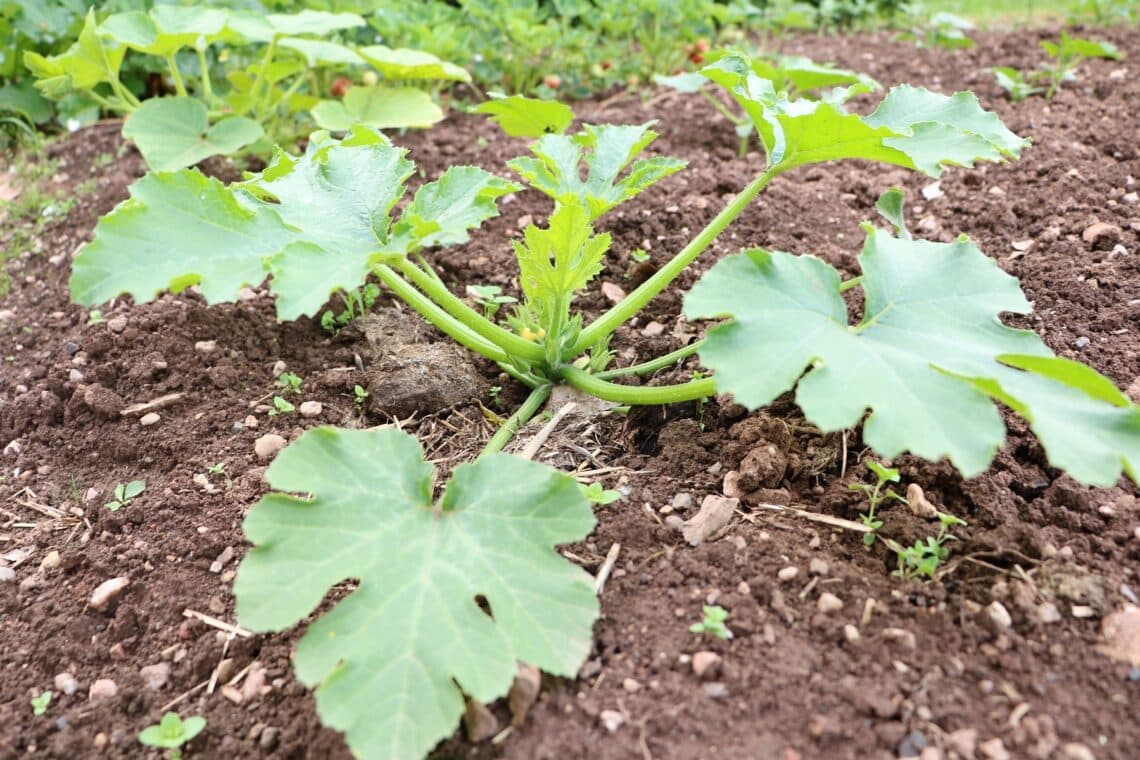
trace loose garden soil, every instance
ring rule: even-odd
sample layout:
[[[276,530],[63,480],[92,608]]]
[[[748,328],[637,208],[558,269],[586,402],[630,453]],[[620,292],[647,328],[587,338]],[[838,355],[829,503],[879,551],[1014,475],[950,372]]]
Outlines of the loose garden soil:
[[[948,466],[901,457],[902,486],[916,482],[936,506],[969,521],[937,581],[907,583],[891,576],[895,558],[881,543],[868,551],[857,532],[758,506],[776,501],[850,521],[862,506],[847,485],[868,479],[859,433],[821,435],[786,401],[754,415],[724,400],[579,419],[548,444],[543,456],[594,475],[625,498],[598,509],[597,531],[567,551],[594,573],[615,543],[621,550],[604,592],[595,648],[576,681],[547,678],[529,717],[495,743],[454,738],[440,749],[447,756],[478,758],[842,758],[921,757],[1130,758],[1140,753],[1140,666],[1102,654],[1104,619],[1140,594],[1140,505],[1135,484],[1086,489],[1046,465],[1040,444],[1012,417],[1009,440],[987,475],[964,481]],[[266,488],[253,442],[270,432],[292,439],[313,425],[371,426],[391,422],[394,380],[415,352],[383,336],[399,313],[380,303],[380,318],[330,339],[313,320],[279,325],[262,290],[238,304],[209,308],[191,292],[139,307],[122,300],[104,308],[101,323],[67,299],[70,257],[144,169],[111,122],[76,133],[48,149],[59,166],[48,185],[64,191],[92,178],[96,187],[7,267],[12,290],[0,300],[0,558],[0,757],[142,757],[136,734],[168,708],[209,720],[189,749],[197,757],[340,758],[350,756],[339,734],[319,726],[311,693],[293,678],[290,655],[301,632],[236,637],[184,609],[233,624],[233,572],[246,549],[240,521]],[[777,181],[716,244],[716,254],[754,245],[817,255],[851,273],[876,196],[892,184],[907,187],[910,225],[925,237],[946,241],[963,232],[1021,282],[1036,311],[1019,325],[1038,331],[1058,354],[1087,362],[1135,395],[1140,374],[1140,83],[1140,32],[1082,30],[1117,43],[1129,60],[1086,62],[1053,101],[1008,102],[985,67],[1037,65],[1042,31],[982,35],[973,51],[922,50],[885,34],[790,38],[782,48],[864,71],[889,84],[908,82],[947,92],[968,88],[1033,145],[1019,162],[947,171],[930,200],[920,192],[932,181],[904,171],[852,162],[802,169]],[[692,165],[602,220],[615,242],[602,280],[628,290],[698,231],[753,174],[759,156],[736,159],[734,131],[700,98],[656,91],[579,103],[586,120],[624,123],[660,119],[654,151],[686,158]],[[510,410],[523,394],[486,362],[477,361],[460,397],[424,394],[403,421],[445,470],[477,451],[492,429],[474,394],[495,411]],[[492,283],[514,291],[512,253],[503,240],[549,212],[547,200],[530,191],[513,197],[469,245],[433,255],[451,287]],[[434,129],[399,138],[429,178],[455,163],[473,163],[505,173],[503,162],[525,150],[484,119],[455,114]],[[682,289],[675,289],[614,340],[620,363],[645,360],[697,338],[702,328],[679,319]],[[743,467],[747,489],[741,510],[723,535],[691,548],[674,527]],[[266,415],[280,363],[305,380],[299,399],[322,402],[319,416]],[[883,534],[906,544],[937,530],[898,503],[885,509]],[[688,632],[707,602],[725,607],[735,638],[725,643]],[[122,409],[169,394],[182,394],[148,427]],[[116,512],[104,508],[116,484],[145,479],[146,492]],[[88,604],[95,587],[117,576],[130,581],[101,611]],[[721,656],[702,680],[693,673],[692,656],[703,649]],[[48,688],[56,693],[45,716],[33,718],[29,700]],[[649,381],[684,380],[698,365],[691,361]],[[431,385],[438,351],[407,386]],[[589,315],[608,305],[599,292],[579,302]],[[369,408],[354,404],[353,385],[369,383]],[[413,343],[435,345],[433,330],[422,327]],[[638,246],[652,254],[648,266],[629,258]],[[206,169],[233,178],[235,169],[217,161]],[[818,603],[825,591],[843,602],[839,609]],[[486,391],[504,386],[497,408]]]

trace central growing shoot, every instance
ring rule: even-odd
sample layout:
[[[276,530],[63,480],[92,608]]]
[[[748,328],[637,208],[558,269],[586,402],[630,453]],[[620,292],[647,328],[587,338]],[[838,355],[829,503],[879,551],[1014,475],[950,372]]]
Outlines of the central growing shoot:
[[[516,305],[478,311],[450,292],[422,252],[466,242],[470,230],[497,213],[496,199],[525,187],[474,167],[454,167],[420,188],[398,216],[392,215],[415,166],[378,131],[356,126],[340,138],[317,132],[300,158],[281,151],[262,173],[228,186],[192,170],[148,175],[131,188],[131,197],[99,223],[94,241],[75,260],[71,289],[77,301],[93,305],[127,292],[139,303],[197,284],[208,303],[236,300],[239,288],[268,280],[281,320],[317,315],[332,294],[362,287],[370,275],[451,338],[502,367],[532,392],[474,462],[459,466],[436,499],[433,472],[414,438],[397,430],[312,429],[279,455],[266,476],[276,491],[254,506],[245,524],[252,548],[235,584],[240,622],[258,631],[287,629],[312,613],[334,584],[355,579],[355,589],[309,627],[295,654],[299,678],[316,689],[319,713],[362,757],[419,757],[453,730],[468,698],[487,702],[507,692],[519,661],[572,677],[587,654],[598,609],[590,576],[554,551],[556,545],[584,538],[595,524],[588,499],[569,475],[500,451],[560,383],[620,405],[657,405],[726,394],[753,410],[792,390],[807,419],[826,432],[863,425],[863,440],[886,458],[908,451],[928,459],[949,459],[965,477],[983,472],[1005,437],[997,401],[1027,419],[1054,464],[1087,483],[1109,484],[1140,471],[1140,412],[1111,382],[1083,365],[1055,357],[1035,333],[1005,327],[997,317],[1030,311],[1018,285],[964,237],[951,244],[916,240],[907,233],[897,192],[879,204],[894,233],[866,225],[860,275],[851,279],[812,256],[752,249],[718,260],[683,300],[686,318],[718,320],[704,339],[641,365],[614,367],[611,337],[700,257],[772,180],[801,166],[845,159],[872,160],[938,176],[944,167],[1015,158],[1026,144],[967,93],[946,96],[910,86],[894,87],[869,116],[848,111],[847,98],[878,86],[868,79],[794,59],[786,71],[730,53],[700,72],[735,100],[767,158],[752,181],[656,273],[608,311],[591,319],[574,308],[574,299],[601,271],[611,240],[600,228],[607,212],[685,166],[679,159],[641,156],[656,137],[651,125],[589,125],[569,134],[574,115],[566,106],[514,96],[481,105],[512,136],[536,138],[530,154],[508,163],[522,183],[553,198],[555,208],[545,225],[529,225],[515,247],[522,298]],[[712,375],[671,386],[630,386],[614,380],[657,371],[695,354]],[[851,325],[843,293],[861,288],[864,317]]]

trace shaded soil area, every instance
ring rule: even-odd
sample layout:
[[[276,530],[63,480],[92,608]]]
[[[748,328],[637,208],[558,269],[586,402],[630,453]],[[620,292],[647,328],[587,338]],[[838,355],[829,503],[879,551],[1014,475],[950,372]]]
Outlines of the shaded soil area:
[[[1140,594],[1140,506],[1135,485],[1085,489],[1046,465],[1041,447],[1016,419],[990,474],[964,481],[949,466],[900,457],[902,485],[918,484],[937,507],[969,521],[936,581],[908,583],[891,576],[895,556],[880,543],[867,550],[858,532],[759,505],[794,503],[813,515],[855,520],[862,506],[848,485],[870,480],[858,433],[821,435],[787,402],[751,415],[731,403],[710,401],[594,418],[567,426],[542,456],[620,490],[623,499],[598,509],[598,530],[568,551],[594,573],[615,543],[622,547],[604,592],[594,651],[576,681],[549,679],[526,721],[493,744],[451,740],[441,751],[457,757],[600,758],[1129,758],[1140,748],[1140,666],[1103,655],[1102,620]],[[250,289],[239,304],[207,308],[192,291],[138,308],[123,300],[101,308],[101,320],[67,300],[70,257],[144,169],[106,123],[73,135],[48,150],[59,166],[49,182],[64,191],[94,179],[94,190],[7,266],[12,288],[0,303],[0,757],[143,757],[136,733],[168,709],[208,718],[207,729],[189,748],[200,757],[342,758],[350,756],[338,734],[320,727],[311,695],[293,676],[289,657],[300,633],[233,635],[232,575],[245,549],[240,520],[266,488],[255,442],[269,432],[290,440],[314,425],[372,426],[401,415],[444,470],[471,455],[493,430],[478,402],[510,410],[523,394],[487,362],[459,363],[431,331],[380,303],[375,317],[332,338],[311,320],[279,325],[264,291]],[[867,72],[889,85],[905,81],[947,92],[969,88],[1033,145],[1017,163],[946,172],[936,193],[922,192],[932,181],[900,170],[850,163],[803,169],[779,180],[717,241],[716,254],[754,245],[817,255],[851,274],[876,197],[892,184],[906,187],[911,228],[936,241],[965,233],[1019,279],[1036,311],[1023,321],[1061,355],[1087,362],[1135,395],[1140,374],[1140,168],[1136,30],[1096,31],[1129,54],[1124,63],[1088,61],[1053,100],[1006,101],[985,67],[1037,65],[1039,32],[981,35],[973,51],[922,50],[884,34],[785,40],[783,48]],[[691,166],[600,221],[615,241],[601,280],[628,290],[688,241],[757,170],[758,155],[737,159],[732,127],[700,98],[659,92],[580,103],[583,118],[622,124],[661,119],[654,151],[687,158]],[[513,197],[467,246],[433,254],[449,285],[492,284],[517,292],[509,239],[550,211],[548,201],[529,192]],[[525,149],[481,119],[456,114],[433,130],[400,138],[429,178],[456,162],[496,169]],[[620,363],[644,361],[698,337],[702,329],[679,318],[681,293],[699,276],[700,267],[616,336]],[[744,506],[720,536],[691,548],[673,525],[735,479],[740,472]],[[937,527],[898,504],[885,509],[883,534],[908,545]],[[320,402],[314,416],[267,414],[285,369],[304,379],[294,402]],[[731,642],[689,633],[706,603],[728,609]],[[145,480],[145,491],[115,512],[105,508],[117,484]],[[96,588],[115,577],[129,582],[105,603],[89,603]],[[55,694],[45,715],[33,718],[30,700],[48,688]],[[685,380],[698,365],[692,360],[649,381]],[[170,395],[154,419],[128,407]],[[608,304],[594,291],[578,302],[589,315]],[[399,384],[413,355],[430,357]],[[221,162],[208,170],[232,178],[237,171]],[[647,265],[630,258],[637,247],[651,254]],[[412,403],[395,386],[423,392]],[[373,394],[356,404],[357,383]]]

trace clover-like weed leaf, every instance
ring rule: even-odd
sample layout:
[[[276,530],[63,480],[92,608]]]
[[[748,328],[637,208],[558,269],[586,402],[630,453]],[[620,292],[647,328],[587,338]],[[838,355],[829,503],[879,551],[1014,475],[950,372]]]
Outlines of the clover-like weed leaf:
[[[569,126],[576,116],[569,106],[557,101],[535,99],[520,95],[503,96],[492,93],[492,99],[473,108],[471,112],[487,114],[496,121],[506,134],[512,137],[540,137],[547,134],[562,134]]]
[[[519,660],[560,675],[573,675],[590,649],[591,627],[599,611],[589,575],[554,552],[554,546],[585,537],[595,520],[574,479],[543,465],[507,455],[491,455],[457,468],[438,502],[432,499],[432,471],[414,437],[393,429],[356,431],[320,428],[309,431],[279,455],[266,474],[274,489],[309,495],[305,498],[278,493],[264,497],[251,511],[243,526],[254,547],[240,566],[235,587],[240,623],[257,631],[283,630],[307,617],[335,585],[353,580],[355,587],[310,626],[296,649],[295,665],[299,679],[314,687],[323,723],[343,731],[353,750],[366,759],[421,757],[453,730],[464,709],[464,694],[486,703],[508,692]]]
[[[1003,401],[1031,422],[1052,461],[1085,483],[1113,483],[1123,467],[1131,476],[1140,462],[1140,412],[1132,405],[1105,401],[1104,380],[1092,383],[1087,374],[1049,372],[1051,353],[1035,333],[1005,327],[996,317],[1001,311],[1024,315],[1030,308],[1014,279],[1002,272],[968,240],[947,244],[899,239],[870,229],[860,260],[865,298],[862,321],[850,326],[838,271],[815,257],[752,250],[723,259],[692,289],[684,304],[689,318],[732,317],[732,321],[712,328],[700,357],[716,374],[718,388],[749,408],[765,405],[792,388],[807,418],[827,431],[854,427],[869,408],[863,438],[885,457],[909,451],[933,461],[946,456],[967,477],[983,471],[1004,439],[1004,425],[991,397]]]
[[[287,320],[316,313],[333,291],[354,289],[363,283],[372,266],[428,245],[448,245],[466,240],[466,230],[497,214],[494,199],[519,187],[475,167],[456,167],[422,188],[394,227],[390,215],[414,166],[378,132],[357,127],[341,141],[315,133],[305,154],[297,158],[281,151],[267,169],[252,179],[228,186],[192,170],[148,175],[131,187],[131,197],[99,222],[93,239],[74,262],[71,284],[73,297],[80,303],[95,304],[127,292],[139,303],[151,300],[164,290],[176,292],[196,283],[209,303],[235,300],[240,287],[259,284],[271,275],[270,291],[277,296],[278,317]]]
[[[123,136],[134,141],[151,169],[162,171],[172,171],[191,166],[211,156],[232,153],[260,139],[264,133],[260,124],[253,119],[237,116],[225,117],[211,126],[208,122],[208,110],[206,104],[194,97],[167,97],[147,100],[129,116],[122,130]]]
[[[577,203],[590,212],[590,220],[595,219],[622,202],[635,196],[654,183],[684,168],[687,163],[679,159],[663,157],[634,160],[658,135],[651,129],[653,122],[640,125],[585,125],[583,132],[574,136],[550,134],[539,139],[531,148],[536,158],[522,157],[510,161],[509,165],[533,187],[562,203]],[[580,164],[584,159],[588,175],[584,181],[581,177]],[[628,165],[629,170],[619,179]]]

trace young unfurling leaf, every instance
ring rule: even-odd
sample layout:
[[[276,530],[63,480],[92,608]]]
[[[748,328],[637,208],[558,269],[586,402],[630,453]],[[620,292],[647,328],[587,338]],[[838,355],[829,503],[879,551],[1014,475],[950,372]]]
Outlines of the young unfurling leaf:
[[[622,202],[635,196],[651,185],[683,168],[687,163],[678,159],[663,157],[634,160],[657,136],[650,122],[639,126],[585,125],[584,131],[575,136],[549,135],[543,137],[530,148],[536,157],[520,157],[508,163],[531,186],[555,199],[559,204],[574,203],[588,210],[591,221]],[[584,160],[588,178],[581,180],[580,164]],[[618,179],[627,166],[629,171]]]

